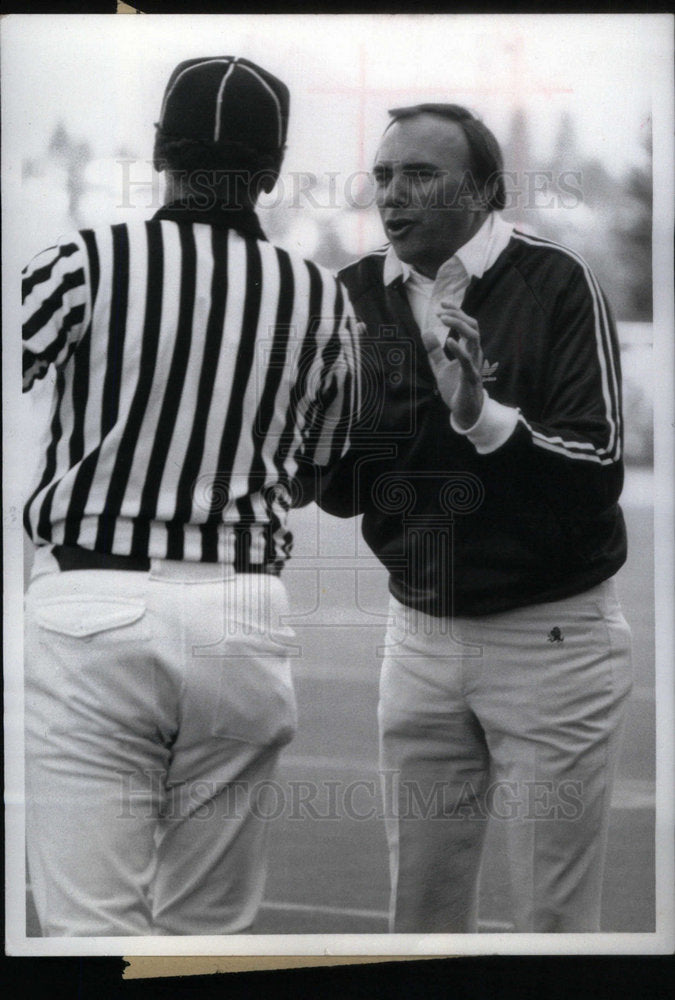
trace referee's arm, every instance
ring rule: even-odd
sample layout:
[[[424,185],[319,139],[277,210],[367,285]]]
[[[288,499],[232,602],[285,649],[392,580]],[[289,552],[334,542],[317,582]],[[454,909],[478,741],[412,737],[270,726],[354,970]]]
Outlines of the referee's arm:
[[[91,306],[88,285],[88,271],[87,254],[79,234],[74,234],[38,254],[22,271],[22,298],[23,392],[28,391],[37,379],[43,378],[51,364],[60,367],[68,360],[87,327],[90,318]]]
[[[303,506],[321,494],[321,484],[349,452],[352,432],[358,421],[362,395],[357,324],[346,290],[337,280],[324,272],[324,303],[330,302],[333,312],[324,315],[316,324],[314,335],[318,346],[307,376],[303,381],[305,389],[297,410],[302,414],[302,428],[299,447],[295,450],[294,459],[297,464],[296,480],[302,486],[292,506]]]

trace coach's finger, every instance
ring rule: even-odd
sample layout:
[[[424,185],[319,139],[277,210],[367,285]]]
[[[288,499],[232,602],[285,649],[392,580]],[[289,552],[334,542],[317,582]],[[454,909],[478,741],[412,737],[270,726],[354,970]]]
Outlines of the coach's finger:
[[[478,323],[475,318],[467,314],[460,308],[452,303],[442,299],[440,312],[443,312],[454,315],[468,323],[475,328],[478,329]]]
[[[468,376],[471,381],[476,383],[481,381],[481,376],[473,356],[461,342],[456,340],[449,336],[444,344],[443,351],[446,356],[449,360],[456,360],[460,362],[464,374]]]
[[[444,325],[450,329],[450,335],[453,339],[457,339],[458,334],[464,337],[475,347],[480,346],[480,335],[477,327],[472,327],[465,319],[458,316],[453,316],[448,313],[438,313],[439,317]]]

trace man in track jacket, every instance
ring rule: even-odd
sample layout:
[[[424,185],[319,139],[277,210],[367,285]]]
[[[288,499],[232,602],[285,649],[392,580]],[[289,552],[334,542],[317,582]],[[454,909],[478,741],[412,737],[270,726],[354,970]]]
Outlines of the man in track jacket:
[[[466,932],[476,929],[477,886],[487,821],[503,823],[508,851],[513,924],[516,931],[599,931],[602,874],[612,785],[624,708],[631,686],[630,635],[611,579],[627,557],[625,527],[618,501],[623,482],[619,348],[607,301],[584,260],[569,249],[518,231],[498,216],[505,203],[500,149],[492,133],[466,110],[455,105],[421,105],[393,110],[373,167],[378,205],[390,244],[344,268],[340,276],[367,331],[362,344],[364,400],[361,433],[322,493],[322,507],[340,517],[363,513],[363,537],[389,572],[390,610],[378,714],[392,885],[391,930],[399,932]]]

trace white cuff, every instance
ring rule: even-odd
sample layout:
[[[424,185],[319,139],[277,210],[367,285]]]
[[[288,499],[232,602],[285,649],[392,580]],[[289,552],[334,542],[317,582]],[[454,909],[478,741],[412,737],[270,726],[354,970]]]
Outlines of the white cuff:
[[[450,420],[452,429],[458,433],[467,437],[475,447],[479,454],[488,454],[498,449],[510,438],[518,422],[518,409],[500,403],[490,397],[484,389],[484,402],[479,418],[473,426],[467,429],[460,428],[456,423],[451,413]]]

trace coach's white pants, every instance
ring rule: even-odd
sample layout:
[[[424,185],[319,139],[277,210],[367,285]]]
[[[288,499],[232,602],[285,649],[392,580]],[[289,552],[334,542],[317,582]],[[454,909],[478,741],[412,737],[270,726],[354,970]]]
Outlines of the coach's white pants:
[[[280,748],[291,739],[296,727],[296,707],[285,644],[292,632],[281,623],[288,610],[285,589],[278,578],[264,575],[234,575],[228,568],[153,560],[150,573],[98,570],[44,573],[31,581],[26,600],[26,815],[29,873],[43,935],[64,935],[225,934],[249,928],[261,900],[265,878],[265,851],[274,769]]]
[[[476,899],[482,847],[488,819],[503,826],[511,883],[512,918],[516,931],[559,932],[599,931],[601,891],[612,785],[626,698],[631,689],[630,632],[617,601],[613,580],[583,594],[556,602],[476,618],[438,619],[413,611],[392,598],[381,682],[379,713],[386,822],[392,882],[391,929],[397,932],[469,932],[476,929]]]

